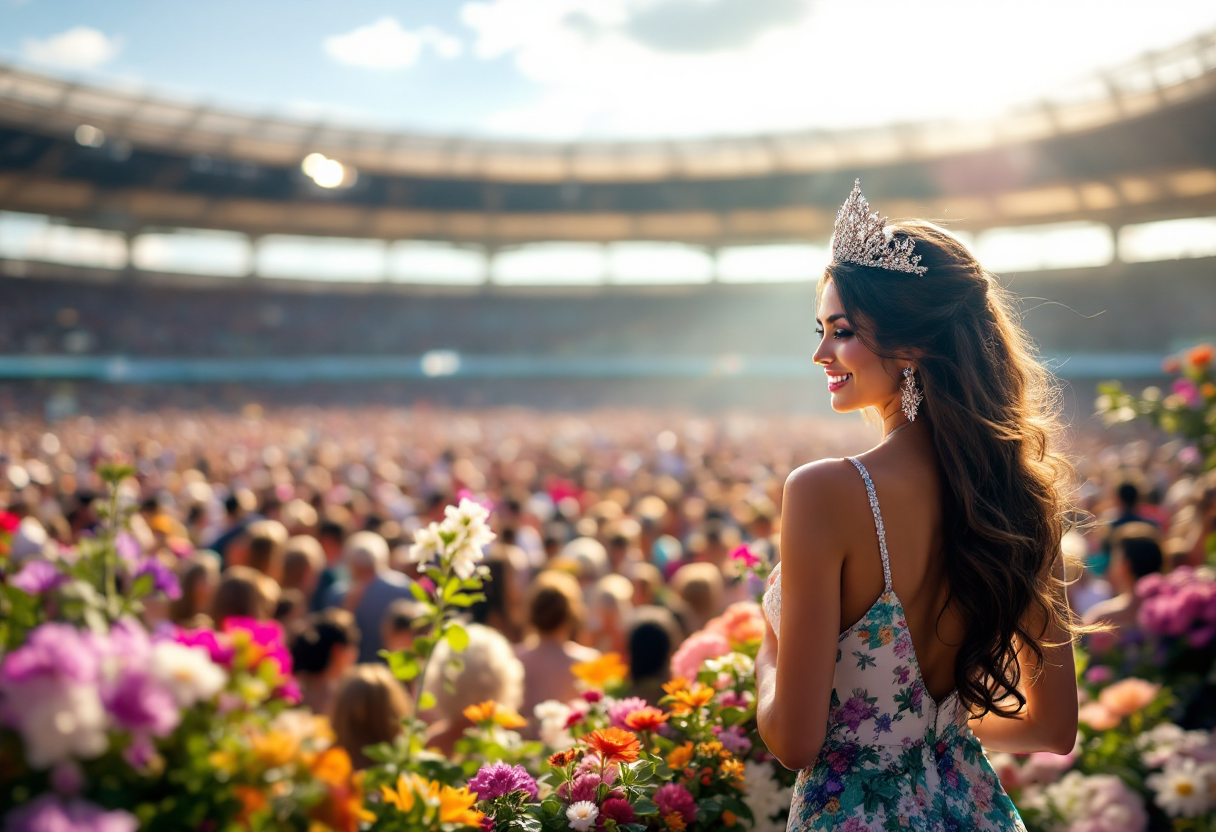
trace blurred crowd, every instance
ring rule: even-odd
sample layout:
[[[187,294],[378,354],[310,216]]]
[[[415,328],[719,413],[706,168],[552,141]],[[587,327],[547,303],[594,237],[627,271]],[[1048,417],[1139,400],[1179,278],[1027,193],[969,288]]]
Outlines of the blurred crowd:
[[[544,736],[544,702],[578,696],[574,666],[614,652],[626,663],[631,694],[655,703],[684,639],[737,602],[753,600],[762,587],[731,555],[741,545],[770,565],[778,559],[782,487],[789,472],[809,460],[862,452],[876,437],[874,429],[839,419],[742,415],[711,418],[659,411],[590,411],[575,415],[516,409],[469,411],[286,408],[265,412],[253,404],[240,413],[167,411],[70,418],[48,425],[41,418],[6,413],[0,438],[0,507],[20,517],[10,548],[14,559],[70,556],[71,546],[98,528],[103,489],[94,469],[98,461],[126,458],[137,470],[119,496],[133,511],[123,543],[158,557],[177,574],[180,593],[146,611],[151,623],[169,622],[185,628],[218,627],[228,618],[276,619],[286,630],[305,705],[331,716],[338,739],[360,763],[364,746],[393,738],[413,704],[380,655],[411,644],[420,610],[410,584],[423,579],[406,557],[415,532],[465,495],[492,506],[486,599],[468,610],[470,643],[452,687],[427,677],[437,703],[426,714],[429,744],[448,751],[466,725],[462,712],[490,699],[528,718],[524,736]],[[1216,531],[1216,481],[1200,475],[1182,448],[1137,436],[1094,432],[1073,437],[1080,527],[1066,536],[1063,547],[1077,564],[1070,589],[1072,607],[1089,620],[1129,629],[1137,626],[1134,581],[1146,574],[1204,562],[1207,537]]]

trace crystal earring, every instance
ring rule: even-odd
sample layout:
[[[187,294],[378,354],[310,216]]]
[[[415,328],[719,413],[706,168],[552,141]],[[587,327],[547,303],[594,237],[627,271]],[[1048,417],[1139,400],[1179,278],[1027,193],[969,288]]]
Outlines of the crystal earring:
[[[903,370],[904,380],[901,394],[902,408],[910,423],[915,420],[919,406],[923,399],[921,391],[917,385],[912,367],[908,366]]]

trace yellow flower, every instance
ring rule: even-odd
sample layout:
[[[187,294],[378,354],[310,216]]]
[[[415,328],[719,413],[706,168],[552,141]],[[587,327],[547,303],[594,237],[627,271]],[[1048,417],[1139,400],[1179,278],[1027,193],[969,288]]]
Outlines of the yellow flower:
[[[462,712],[465,717],[475,724],[480,724],[486,722],[492,722],[504,728],[510,729],[523,727],[527,725],[527,720],[512,710],[504,707],[492,700],[488,700],[481,703],[469,706]]]
[[[721,771],[724,776],[735,780],[736,785],[743,785],[745,777],[744,771],[744,766],[739,760],[731,758],[723,761],[721,765]]]
[[[571,669],[575,676],[590,688],[596,690],[602,690],[607,684],[624,679],[628,674],[629,668],[618,653],[613,652],[605,654],[597,659],[572,665]]]
[[[458,789],[446,785],[441,788],[439,799],[439,823],[458,823],[470,826],[479,826],[485,814],[473,808],[479,798],[466,787]]]
[[[214,767],[230,775],[236,772],[239,766],[239,761],[237,755],[230,751],[214,751],[208,757],[208,762]]]
[[[387,786],[381,786],[385,803],[394,806],[403,813],[409,813],[413,808],[417,797],[437,799],[438,795],[438,785],[412,772],[400,774],[394,789]]]
[[[672,679],[668,682],[662,685],[662,689],[669,695],[673,695],[680,691],[688,689],[688,681],[683,675]]]
[[[698,683],[690,690],[680,690],[672,694],[673,701],[671,705],[671,712],[677,715],[685,715],[708,704],[713,698],[715,690],[711,687]]]
[[[692,759],[694,754],[694,746],[691,741],[687,741],[681,746],[674,749],[666,758],[666,762],[670,768],[677,771],[686,767]]]
[[[836,797],[832,797],[826,802],[824,810],[825,812],[833,815],[839,812],[841,805],[839,799]]]
[[[712,757],[717,756],[724,750],[722,744],[717,741],[699,743],[696,749],[699,755]]]
[[[299,739],[287,733],[278,731],[271,731],[265,734],[252,736],[251,742],[255,756],[259,762],[268,767],[276,767],[283,766],[290,762],[296,757],[300,744]]]
[[[894,635],[892,626],[882,626],[879,631],[879,637],[883,645],[890,644],[893,640]]]

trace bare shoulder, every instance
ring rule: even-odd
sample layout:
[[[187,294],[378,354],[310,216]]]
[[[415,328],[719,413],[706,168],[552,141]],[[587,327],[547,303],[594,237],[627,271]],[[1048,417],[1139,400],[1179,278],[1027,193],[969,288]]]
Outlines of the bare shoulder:
[[[849,494],[859,480],[855,466],[847,459],[830,458],[818,460],[802,465],[790,473],[785,484],[785,499],[793,501],[791,508],[800,510],[807,509],[819,512],[825,509],[837,509],[850,502],[845,495]]]
[[[823,459],[803,465],[791,472],[785,483],[782,511],[783,562],[788,548],[803,549],[817,562],[841,559],[847,544],[843,534],[860,505],[855,491],[860,480],[852,463],[846,459]]]

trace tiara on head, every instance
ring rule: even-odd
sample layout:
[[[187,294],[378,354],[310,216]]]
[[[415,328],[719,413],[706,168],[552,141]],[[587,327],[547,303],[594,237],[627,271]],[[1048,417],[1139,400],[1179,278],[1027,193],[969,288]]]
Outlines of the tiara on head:
[[[912,255],[914,241],[910,236],[897,240],[889,238],[884,229],[886,217],[880,217],[876,211],[871,215],[869,204],[861,192],[858,178],[850,195],[838,212],[831,244],[831,257],[833,262],[845,262],[897,271],[924,274],[928,267],[919,266],[920,255]]]

